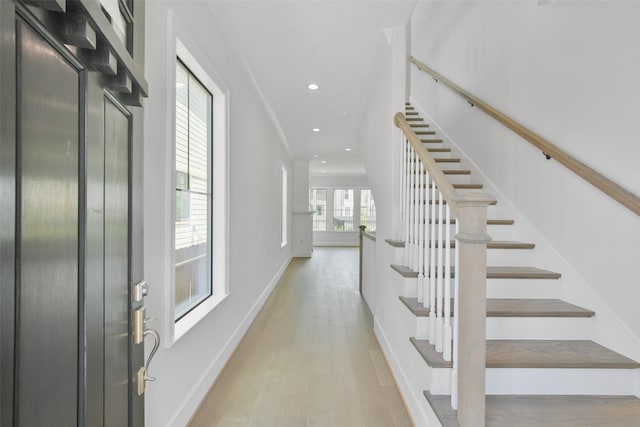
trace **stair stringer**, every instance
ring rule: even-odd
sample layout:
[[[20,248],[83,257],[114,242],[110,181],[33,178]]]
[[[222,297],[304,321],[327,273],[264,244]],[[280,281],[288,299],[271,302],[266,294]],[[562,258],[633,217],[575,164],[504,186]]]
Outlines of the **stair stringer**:
[[[562,273],[558,297],[570,303],[584,307],[597,312],[593,321],[592,340],[634,360],[640,360],[640,340],[600,296],[584,277],[579,274],[553,246],[549,241],[487,176],[477,165],[422,107],[414,98],[410,97],[411,104],[444,141],[454,149],[457,157],[461,157],[465,169],[472,169],[474,181],[484,184],[484,191],[494,195],[498,201],[502,213],[508,213],[515,222],[514,239],[533,242],[537,245],[532,257],[532,262],[545,268]],[[636,389],[636,396],[640,397],[640,385]]]

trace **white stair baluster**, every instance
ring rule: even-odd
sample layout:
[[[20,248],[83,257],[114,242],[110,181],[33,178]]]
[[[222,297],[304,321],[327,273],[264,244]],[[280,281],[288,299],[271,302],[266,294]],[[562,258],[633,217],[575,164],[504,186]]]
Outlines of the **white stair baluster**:
[[[414,226],[413,231],[413,242],[414,246],[413,257],[413,270],[418,271],[419,242],[418,237],[420,234],[420,200],[422,197],[419,183],[422,179],[422,163],[416,151],[414,160],[416,172],[416,178],[414,182],[413,190],[415,195],[415,199],[413,219]]]
[[[409,160],[410,170],[410,185],[409,189],[410,197],[410,203],[409,207],[410,211],[409,238],[409,262],[408,266],[411,270],[415,270],[414,260],[415,244],[414,246],[415,238],[415,209],[416,205],[415,194],[416,167],[415,160],[415,151],[411,147]]]
[[[399,193],[400,198],[399,209],[399,214],[398,233],[402,236],[404,232],[405,210],[404,202],[405,192],[405,185],[406,173],[405,169],[406,165],[405,162],[406,140],[404,135],[400,135],[400,145],[399,143],[400,151],[400,179],[399,186],[400,184]]]
[[[444,278],[444,316],[443,339],[443,357],[445,361],[452,361],[452,337],[451,314],[451,259],[451,244],[450,225],[449,225],[451,217],[449,204],[445,205],[445,218],[446,222],[445,233],[445,256],[444,269],[445,273]]]
[[[417,257],[417,270],[418,274],[417,283],[417,298],[418,302],[422,303],[424,299],[423,287],[424,277],[423,269],[424,269],[423,257],[424,253],[424,239],[423,237],[424,227],[425,195],[423,187],[423,183],[425,174],[424,164],[420,160],[418,170],[419,172],[417,189],[418,193],[418,205],[419,209],[418,214],[418,225],[417,242],[418,246]]]
[[[435,344],[436,332],[436,265],[435,261],[436,249],[436,223],[439,219],[436,215],[435,204],[430,204],[431,215],[430,238],[429,279],[430,310],[429,313],[429,340],[431,344]],[[430,200],[436,200],[436,187],[434,181],[431,191],[431,196]]]
[[[443,314],[444,296],[443,292],[444,280],[444,276],[448,273],[444,271],[444,261],[443,257],[445,244],[443,231],[445,219],[443,213],[443,207],[444,203],[442,193],[438,190],[438,216],[440,221],[438,225],[438,236],[437,249],[438,253],[437,266],[437,281],[436,316],[436,329],[435,346],[437,352],[443,352]]]
[[[404,265],[409,266],[409,252],[410,248],[409,235],[409,225],[410,221],[409,214],[409,200],[410,196],[409,192],[410,180],[409,149],[410,145],[408,140],[405,140],[404,158],[405,176],[405,180],[404,203],[405,206],[404,211],[405,216],[404,221],[404,237],[405,245],[403,253],[404,257]]]
[[[428,204],[429,198],[429,186],[431,183],[430,175],[425,168],[424,191],[425,205],[424,214],[424,218],[422,222],[424,226],[423,231],[423,269],[422,273],[423,279],[423,307],[428,308],[430,307],[430,296],[428,274],[429,269],[430,239],[430,232],[429,234],[431,216],[430,213],[430,209]]]
[[[458,408],[458,366],[459,332],[458,322],[459,304],[459,246],[457,243],[454,252],[454,267],[455,271],[454,278],[454,295],[453,340],[453,355],[452,353],[453,364],[451,378],[451,403],[452,409],[457,410]],[[456,220],[454,237],[459,231],[459,222]]]

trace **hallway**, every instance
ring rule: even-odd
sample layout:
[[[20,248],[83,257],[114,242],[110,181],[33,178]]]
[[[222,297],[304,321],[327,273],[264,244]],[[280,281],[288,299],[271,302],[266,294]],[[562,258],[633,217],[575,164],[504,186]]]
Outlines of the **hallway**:
[[[412,425],[373,331],[372,318],[358,292],[358,248],[316,248],[311,259],[293,259],[282,278],[192,420],[191,427],[218,426],[296,426],[374,426],[387,427]]]

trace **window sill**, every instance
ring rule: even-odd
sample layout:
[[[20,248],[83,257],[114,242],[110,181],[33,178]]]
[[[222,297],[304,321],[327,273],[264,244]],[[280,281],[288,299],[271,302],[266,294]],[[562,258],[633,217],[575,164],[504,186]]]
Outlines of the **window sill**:
[[[226,292],[225,294],[217,296],[212,296],[206,299],[190,312],[179,320],[180,321],[174,323],[173,332],[173,337],[172,341],[167,343],[166,347],[170,347],[174,344],[188,332],[192,328],[204,318],[217,306],[229,296],[231,292]]]

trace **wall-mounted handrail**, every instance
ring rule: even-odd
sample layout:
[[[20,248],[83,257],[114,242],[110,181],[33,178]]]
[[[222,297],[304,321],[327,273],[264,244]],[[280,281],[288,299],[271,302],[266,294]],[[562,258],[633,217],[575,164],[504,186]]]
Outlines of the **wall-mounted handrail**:
[[[438,81],[448,86],[463,97],[469,102],[539,149],[546,155],[554,159],[585,180],[636,214],[640,216],[640,197],[634,194],[573,157],[544,138],[465,90],[423,63],[413,57],[409,57],[409,61]]]

